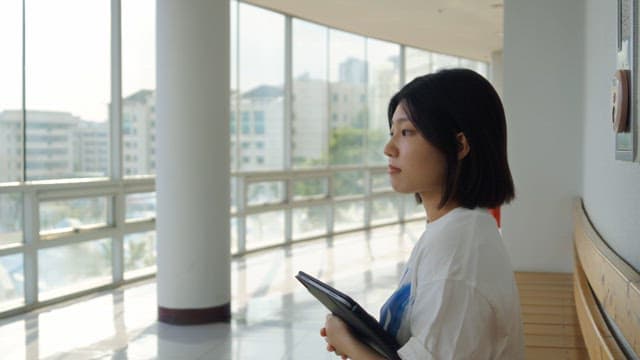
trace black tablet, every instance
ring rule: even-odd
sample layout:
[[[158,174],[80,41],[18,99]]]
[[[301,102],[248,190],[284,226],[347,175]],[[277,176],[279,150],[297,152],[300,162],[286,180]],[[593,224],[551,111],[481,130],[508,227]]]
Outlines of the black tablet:
[[[386,332],[376,319],[369,314],[357,303],[348,296],[312,276],[300,271],[295,277],[306,287],[311,294],[315,297],[333,314],[341,318],[350,328],[355,336],[387,359],[400,360],[397,351],[400,347],[395,338]]]

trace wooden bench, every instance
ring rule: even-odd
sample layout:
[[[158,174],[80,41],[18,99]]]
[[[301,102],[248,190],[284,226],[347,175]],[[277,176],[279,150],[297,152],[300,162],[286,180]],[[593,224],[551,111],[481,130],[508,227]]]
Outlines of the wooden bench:
[[[574,209],[574,245],[575,257],[574,280],[574,298],[580,327],[589,355],[590,359],[622,359],[626,358],[614,335],[610,330],[599,307],[598,303],[615,323],[635,353],[640,356],[640,274],[626,263],[606,245],[591,223],[585,211],[581,200],[577,200]]]

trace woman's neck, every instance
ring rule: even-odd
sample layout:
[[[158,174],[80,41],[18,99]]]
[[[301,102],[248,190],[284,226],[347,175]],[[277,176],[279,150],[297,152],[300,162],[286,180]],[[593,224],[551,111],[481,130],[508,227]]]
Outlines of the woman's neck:
[[[439,208],[440,202],[440,197],[428,197],[421,194],[423,207],[424,206],[427,218],[427,222],[430,223],[440,218],[455,208],[459,207],[458,202],[454,201],[450,201],[445,204],[442,208]]]

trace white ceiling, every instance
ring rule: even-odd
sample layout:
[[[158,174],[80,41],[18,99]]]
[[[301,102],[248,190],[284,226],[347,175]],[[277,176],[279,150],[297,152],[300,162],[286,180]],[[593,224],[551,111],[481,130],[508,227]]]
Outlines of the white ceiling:
[[[480,60],[489,61],[493,51],[502,49],[503,37],[503,0],[325,0],[244,0],[245,2],[347,31],[428,50]]]

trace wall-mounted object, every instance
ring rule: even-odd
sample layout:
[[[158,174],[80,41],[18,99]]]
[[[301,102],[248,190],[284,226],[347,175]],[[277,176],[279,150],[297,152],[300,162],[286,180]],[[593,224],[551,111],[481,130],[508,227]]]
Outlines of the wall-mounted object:
[[[638,88],[638,64],[637,47],[639,31],[638,10],[638,2],[634,0],[618,0],[617,58],[617,70],[614,76],[612,98],[612,117],[608,120],[613,122],[615,138],[615,156],[616,160],[633,161],[640,161],[638,154],[638,99],[639,95]],[[625,98],[628,103],[624,104]]]
[[[629,82],[630,70],[616,70],[613,81],[612,96],[612,123],[615,133],[621,133],[628,132],[629,116],[630,115],[629,108]]]

